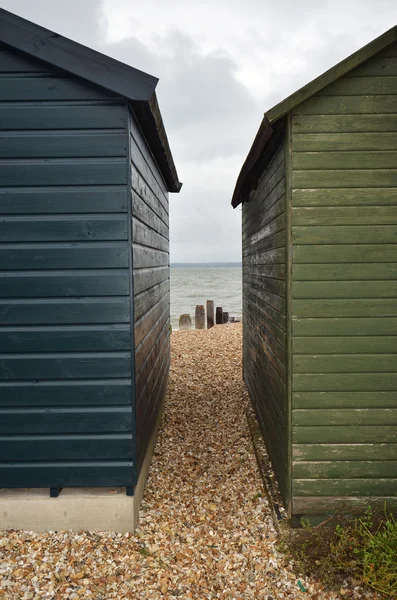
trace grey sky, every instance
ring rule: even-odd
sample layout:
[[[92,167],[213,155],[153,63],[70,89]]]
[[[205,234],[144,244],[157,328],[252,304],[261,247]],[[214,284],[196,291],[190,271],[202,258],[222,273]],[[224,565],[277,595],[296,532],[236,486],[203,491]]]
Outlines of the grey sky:
[[[171,194],[171,261],[240,261],[240,211],[231,209],[230,202],[237,176],[265,111],[322,72],[397,23],[397,5],[395,0],[277,0],[146,0],[142,2],[126,0],[20,0],[0,0],[0,6],[161,78],[157,90],[160,106],[183,189],[179,195]]]

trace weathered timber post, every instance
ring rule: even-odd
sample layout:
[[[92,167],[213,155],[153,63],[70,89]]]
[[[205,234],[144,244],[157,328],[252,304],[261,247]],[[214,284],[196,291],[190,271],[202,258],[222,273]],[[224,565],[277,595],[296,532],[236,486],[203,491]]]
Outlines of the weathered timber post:
[[[223,324],[228,323],[229,321],[229,312],[223,312]]]
[[[192,325],[192,321],[190,315],[188,314],[181,314],[179,320],[179,329],[183,330],[190,329]]]
[[[223,311],[222,307],[216,307],[216,324],[222,324],[223,322]]]
[[[213,328],[214,324],[214,301],[207,300],[207,329]]]
[[[196,306],[195,315],[195,328],[198,329],[204,329],[205,327],[205,310],[203,305],[198,305]]]

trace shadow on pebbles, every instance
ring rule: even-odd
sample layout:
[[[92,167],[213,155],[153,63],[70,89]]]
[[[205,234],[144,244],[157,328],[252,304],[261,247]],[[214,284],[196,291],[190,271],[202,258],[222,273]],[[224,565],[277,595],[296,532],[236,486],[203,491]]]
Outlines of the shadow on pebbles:
[[[314,582],[303,580],[307,593],[300,592],[293,570],[276,548],[277,534],[258,470],[245,414],[248,398],[241,374],[241,324],[215,326],[209,331],[179,331],[171,334],[172,364],[164,415],[144,497],[138,527],[134,535],[103,532],[52,532],[44,534],[16,531],[0,532],[0,598],[21,600],[43,598],[69,599],[90,598],[97,600],[115,598],[152,599],[260,599],[271,600],[308,598],[332,600],[339,596],[324,591]]]

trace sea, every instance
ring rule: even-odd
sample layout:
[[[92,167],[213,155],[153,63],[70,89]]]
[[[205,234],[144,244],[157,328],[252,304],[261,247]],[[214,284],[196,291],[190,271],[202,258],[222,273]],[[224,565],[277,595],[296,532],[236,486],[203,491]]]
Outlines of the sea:
[[[206,306],[206,300],[213,300],[216,307],[221,306],[225,312],[239,320],[242,318],[242,269],[240,263],[175,263],[171,265],[170,273],[171,307],[171,325],[173,330],[179,329],[179,316],[186,313],[191,315],[193,327],[196,304]]]

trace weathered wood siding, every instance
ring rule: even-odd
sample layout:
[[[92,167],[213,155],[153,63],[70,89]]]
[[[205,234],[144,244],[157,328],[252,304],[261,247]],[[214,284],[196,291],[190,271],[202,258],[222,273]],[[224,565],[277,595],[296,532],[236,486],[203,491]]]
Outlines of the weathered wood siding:
[[[296,108],[292,113],[293,261],[293,397],[293,505],[295,513],[335,509],[341,503],[350,506],[360,503],[360,497],[393,498],[396,505],[397,486],[397,48],[395,44],[326,88]]]
[[[0,50],[0,419],[0,486],[19,487],[133,485],[133,431],[131,381],[131,319],[130,303],[127,180],[127,109],[125,102],[86,82],[51,69],[45,64],[2,46]]]
[[[284,145],[277,152],[262,176],[256,188],[242,207],[243,255],[243,323],[244,349],[244,378],[259,419],[261,427],[278,479],[284,499],[288,503],[288,423],[287,396],[286,283],[286,252],[285,239],[286,209]]]
[[[138,476],[161,409],[167,385],[170,360],[169,301],[170,303],[168,192],[160,172],[131,113],[130,118],[130,139],[132,227],[133,256],[134,308],[135,340],[136,405],[136,439],[137,449],[136,476]]]

